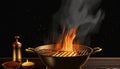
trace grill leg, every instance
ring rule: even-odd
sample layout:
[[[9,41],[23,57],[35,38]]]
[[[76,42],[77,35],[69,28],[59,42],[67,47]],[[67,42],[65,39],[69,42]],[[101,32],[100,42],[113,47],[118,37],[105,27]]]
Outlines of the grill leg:
[[[46,69],[52,69],[50,67],[46,66]],[[77,69],[82,69],[82,67],[81,67]]]
[[[82,67],[79,68],[82,69]]]
[[[46,66],[46,69],[52,69],[50,67]]]

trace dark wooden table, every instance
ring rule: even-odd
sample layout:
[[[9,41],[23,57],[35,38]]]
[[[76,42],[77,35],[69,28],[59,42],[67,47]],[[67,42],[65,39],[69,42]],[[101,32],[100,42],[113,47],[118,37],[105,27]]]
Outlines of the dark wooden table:
[[[85,64],[83,68],[84,69],[120,69],[120,57],[91,57]],[[41,62],[39,58],[24,58],[22,60],[24,63],[26,60],[27,59],[30,61],[31,61],[35,62],[35,66],[34,69],[45,69],[45,67]],[[0,58],[0,69],[4,69],[3,68],[1,64],[7,61],[11,61],[12,59],[8,57],[9,58],[5,57],[7,58]],[[21,67],[20,69],[22,69]]]

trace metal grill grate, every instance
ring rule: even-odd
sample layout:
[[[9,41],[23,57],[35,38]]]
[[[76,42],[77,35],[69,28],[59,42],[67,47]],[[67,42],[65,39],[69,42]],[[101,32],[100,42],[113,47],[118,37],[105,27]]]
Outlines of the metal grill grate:
[[[70,57],[79,56],[88,55],[88,51],[85,49],[81,50],[77,51],[79,52],[69,51],[58,51],[51,56],[60,57]]]

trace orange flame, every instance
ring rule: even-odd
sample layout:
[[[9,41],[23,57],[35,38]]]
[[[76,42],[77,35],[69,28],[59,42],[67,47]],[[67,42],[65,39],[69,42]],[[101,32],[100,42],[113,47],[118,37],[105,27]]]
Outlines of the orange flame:
[[[62,37],[60,37],[56,45],[56,50],[65,51],[73,51],[73,43],[75,36],[76,38],[76,33],[77,29],[75,28],[73,28],[70,30],[69,31],[62,40]],[[64,33],[64,28],[63,30],[63,35]]]

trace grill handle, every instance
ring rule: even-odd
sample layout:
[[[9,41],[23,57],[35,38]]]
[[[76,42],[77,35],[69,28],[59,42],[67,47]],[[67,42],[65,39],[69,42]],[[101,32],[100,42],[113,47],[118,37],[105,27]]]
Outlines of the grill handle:
[[[24,50],[27,52],[32,53],[36,53],[34,48],[28,47],[28,48]]]
[[[93,53],[91,54],[94,54],[98,52],[102,51],[102,48],[98,47],[94,47],[96,48],[93,48]]]

